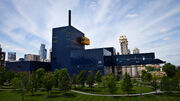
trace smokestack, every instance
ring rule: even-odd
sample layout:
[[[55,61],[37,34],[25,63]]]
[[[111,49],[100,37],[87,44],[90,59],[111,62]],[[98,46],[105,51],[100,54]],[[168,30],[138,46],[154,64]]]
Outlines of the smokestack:
[[[69,10],[69,20],[68,23],[69,21],[69,26],[71,26],[71,10]]]

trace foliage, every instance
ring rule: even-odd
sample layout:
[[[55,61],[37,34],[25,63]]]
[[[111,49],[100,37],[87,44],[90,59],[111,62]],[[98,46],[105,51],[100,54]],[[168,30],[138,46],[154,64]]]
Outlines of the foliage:
[[[38,87],[42,87],[42,81],[43,83],[42,78],[45,73],[45,72],[44,68],[40,68],[36,70],[37,77]]]
[[[72,76],[72,83],[76,88],[77,80],[77,76],[78,75],[74,74]]]
[[[103,88],[104,87],[106,87],[107,76],[103,76],[102,79]]]
[[[55,69],[54,74],[55,87],[58,87],[59,84],[58,83],[60,72],[60,70],[59,69]]]
[[[122,76],[118,75],[116,76],[115,77],[116,81],[118,81],[122,78],[120,77]]]
[[[157,82],[157,78],[155,76],[152,80],[151,85],[153,89],[153,90],[157,91],[158,86]],[[156,91],[156,93],[157,93],[157,92]]]
[[[160,68],[156,68],[151,66],[146,66],[146,69],[148,72],[153,71],[160,71]]]
[[[178,83],[179,85],[180,81],[180,66],[177,67],[176,78]],[[178,89],[180,90],[180,88],[178,84]]]
[[[91,70],[87,78],[87,84],[88,84],[90,88],[92,88],[95,81],[94,78],[93,70],[92,72]]]
[[[18,77],[13,78],[11,84],[12,82],[12,86],[15,88],[20,89],[22,98],[22,101],[24,101],[24,97],[25,93],[29,91],[30,89],[30,85],[29,87],[30,81],[29,83],[29,78],[26,72],[19,72],[18,75],[19,73]]]
[[[6,75],[6,69],[3,65],[0,69],[0,86],[2,86],[6,79],[5,73]]]
[[[177,90],[177,84],[178,86],[177,81],[175,78],[166,77],[163,77],[161,81],[161,90],[166,91],[168,92]]]
[[[42,79],[44,88],[45,88],[48,93],[48,97],[49,95],[49,91],[51,91],[53,84],[53,76],[51,72],[47,72],[43,75]]]
[[[170,63],[168,63],[163,66],[163,71],[166,72],[167,76],[171,78],[175,76],[176,73],[175,66]]]
[[[79,75],[78,78],[78,83],[81,84],[82,87],[84,87],[86,79],[86,71],[82,70]]]
[[[143,82],[145,80],[145,76],[147,72],[144,70],[142,70],[142,73],[141,78]]]
[[[97,83],[101,82],[101,75],[100,71],[97,71],[95,77],[95,79]]]
[[[107,75],[109,76],[105,76],[107,77],[106,82],[107,87],[110,94],[111,93],[112,94],[113,93],[117,90],[116,85],[116,81],[114,77],[114,75]]]
[[[128,94],[129,92],[130,91],[131,91],[133,87],[131,80],[131,76],[130,78],[129,74],[125,73],[123,81],[121,86],[123,91],[127,92]]]
[[[60,73],[58,81],[60,90],[62,91],[66,91],[65,92],[69,90],[71,90],[72,85],[70,77],[67,72],[67,69],[64,68],[60,70]]]
[[[15,75],[14,71],[10,70],[6,72],[6,80],[9,82],[13,79]]]
[[[151,73],[146,73],[144,79],[145,81],[149,81],[149,83],[152,79],[152,77]]]

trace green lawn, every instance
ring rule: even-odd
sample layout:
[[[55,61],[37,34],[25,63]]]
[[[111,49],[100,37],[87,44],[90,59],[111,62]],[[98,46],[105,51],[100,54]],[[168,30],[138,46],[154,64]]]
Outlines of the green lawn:
[[[108,88],[96,87],[92,88],[92,89],[88,87],[80,88],[82,87],[77,87],[75,90],[86,92],[90,93],[99,94],[109,94],[108,90],[106,89]],[[135,94],[140,93],[140,90],[141,88],[137,86],[134,86],[132,90],[133,91],[130,91],[131,94]],[[146,87],[142,87],[142,91],[143,93],[148,92],[154,91],[151,89],[153,88]],[[117,87],[117,91],[114,92],[114,94],[126,94],[126,93],[122,91],[121,87]]]
[[[180,94],[166,95],[167,94],[157,95],[147,95],[143,97],[114,97],[116,98],[108,97],[101,97],[85,95],[75,93],[71,92],[69,92],[65,95],[63,95],[58,91],[52,91],[51,96],[50,98],[47,98],[47,92],[36,92],[34,96],[30,96],[32,95],[29,93],[25,95],[25,101],[180,101]],[[19,93],[16,92],[18,91],[0,91],[0,101],[21,101],[21,97]]]

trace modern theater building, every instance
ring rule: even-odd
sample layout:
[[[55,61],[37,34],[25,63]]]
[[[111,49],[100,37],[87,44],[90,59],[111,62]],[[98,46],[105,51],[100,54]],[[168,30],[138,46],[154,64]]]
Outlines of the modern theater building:
[[[71,76],[74,73],[79,73],[79,71],[84,70],[88,71],[92,70],[95,71],[99,70],[104,75],[108,74],[112,72],[113,73],[117,72],[115,68],[121,68],[121,66],[141,65],[152,64],[156,64],[165,63],[159,59],[155,59],[155,57],[154,53],[145,53],[135,54],[117,55],[116,52],[115,48],[111,47],[104,48],[86,49],[85,50],[85,45],[89,45],[91,41],[87,38],[86,38],[84,33],[80,31],[71,25],[71,11],[69,11],[69,25],[63,27],[53,28],[52,39],[52,56],[51,60],[52,72],[56,69],[67,68],[68,71]]]

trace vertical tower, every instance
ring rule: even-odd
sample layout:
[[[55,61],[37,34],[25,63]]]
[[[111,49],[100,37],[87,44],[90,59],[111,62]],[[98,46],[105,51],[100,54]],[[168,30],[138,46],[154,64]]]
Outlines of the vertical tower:
[[[130,50],[128,48],[128,42],[126,36],[120,36],[119,40],[121,53],[123,55],[130,54]],[[132,76],[132,70],[131,66],[122,66],[122,72],[123,76],[126,72],[131,76]]]
[[[47,50],[45,48],[45,44],[41,44],[39,53],[40,57],[40,58],[42,61],[46,60]]]
[[[132,77],[137,77],[138,75],[138,68],[137,70],[138,66],[139,65],[132,65]],[[133,53],[134,54],[139,54],[140,52],[141,51],[137,48],[134,48]]]

